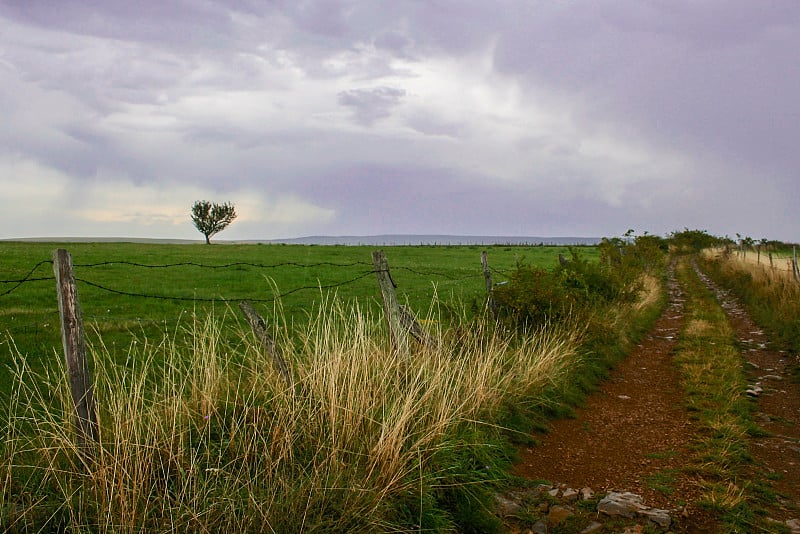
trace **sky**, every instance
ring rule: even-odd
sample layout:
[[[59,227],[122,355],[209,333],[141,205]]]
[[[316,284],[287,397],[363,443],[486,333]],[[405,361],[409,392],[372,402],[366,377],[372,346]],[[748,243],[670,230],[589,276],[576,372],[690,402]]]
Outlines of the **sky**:
[[[722,235],[800,241],[800,2],[793,0],[595,0],[371,0],[141,0],[0,0],[0,238],[51,237],[121,237],[202,239],[189,218],[194,201],[233,202],[239,217],[216,238],[223,240],[288,238],[312,235],[434,234],[528,236],[620,236],[629,229],[661,235],[686,228]]]

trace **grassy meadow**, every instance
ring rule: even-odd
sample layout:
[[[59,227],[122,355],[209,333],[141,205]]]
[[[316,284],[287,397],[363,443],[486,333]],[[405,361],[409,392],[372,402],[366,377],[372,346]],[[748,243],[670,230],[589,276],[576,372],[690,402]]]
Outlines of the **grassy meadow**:
[[[102,342],[112,354],[123,357],[132,341],[144,337],[158,337],[162,332],[176,329],[187,316],[238,315],[238,302],[248,299],[267,321],[291,323],[292,330],[301,329],[325,295],[334,292],[340,297],[376,311],[380,308],[380,295],[370,256],[375,247],[353,246],[261,245],[173,245],[126,243],[36,243],[0,242],[0,281],[35,279],[18,286],[12,282],[0,283],[0,362],[5,368],[11,355],[10,338],[33,369],[61,349],[58,311],[51,259],[53,249],[65,248],[72,256],[88,342]],[[400,246],[384,247],[401,302],[407,302],[420,317],[428,317],[434,294],[443,315],[483,301],[486,289],[480,262],[481,250],[487,250],[494,281],[501,282],[518,261],[549,268],[557,264],[559,253],[568,255],[568,247],[516,246]],[[580,247],[581,255],[591,260],[597,257],[596,247]],[[8,373],[0,369],[0,387],[8,384]]]
[[[0,450],[0,525],[4,531],[189,532],[412,532],[492,532],[500,526],[491,511],[493,489],[507,479],[514,435],[525,440],[523,412],[551,402],[553,391],[577,387],[582,367],[604,368],[623,353],[636,317],[655,314],[654,288],[626,312],[599,312],[605,326],[591,351],[583,344],[584,330],[567,321],[509,335],[480,313],[486,291],[479,258],[484,247],[385,247],[401,303],[407,301],[441,343],[435,348],[418,346],[400,358],[389,344],[369,247],[95,244],[58,245],[72,254],[89,345],[99,423],[99,441],[88,454],[76,449],[69,392],[62,361],[51,257],[53,244],[1,243],[2,280],[29,279],[24,283],[4,282],[0,297],[5,431]],[[236,304],[249,299],[273,326],[273,334],[291,354],[292,380],[285,384],[240,317]],[[496,283],[520,262],[550,268],[566,247],[487,247]],[[597,249],[584,248],[581,256],[595,262]]]

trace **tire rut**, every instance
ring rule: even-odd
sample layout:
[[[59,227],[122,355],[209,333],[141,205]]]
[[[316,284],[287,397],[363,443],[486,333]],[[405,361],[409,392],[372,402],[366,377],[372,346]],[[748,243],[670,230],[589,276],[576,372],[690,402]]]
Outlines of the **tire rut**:
[[[645,505],[667,509],[675,509],[696,501],[698,489],[695,483],[680,476],[679,471],[690,455],[686,448],[691,439],[695,425],[684,407],[680,376],[671,358],[685,320],[684,296],[670,269],[667,307],[652,329],[587,400],[584,407],[577,409],[574,418],[553,421],[548,433],[534,436],[540,445],[522,449],[521,458],[515,468],[515,474],[526,478],[566,484],[576,488],[589,487],[599,494],[614,491],[628,491],[643,496]],[[684,515],[692,514],[694,510],[686,509]],[[671,488],[661,492],[665,484]]]

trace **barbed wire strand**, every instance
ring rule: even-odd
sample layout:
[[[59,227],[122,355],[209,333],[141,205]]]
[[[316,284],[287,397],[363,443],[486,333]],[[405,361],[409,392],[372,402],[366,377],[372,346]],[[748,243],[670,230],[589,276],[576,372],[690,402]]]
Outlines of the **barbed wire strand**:
[[[176,296],[158,295],[125,291],[115,289],[81,278],[76,278],[75,280],[104,291],[120,295],[132,297],[157,299],[162,300],[199,302],[217,302],[228,303],[240,300],[249,300],[253,302],[271,302],[285,297],[289,295],[303,290],[318,289],[330,289],[339,287],[353,283],[366,277],[374,274],[374,271],[368,271],[346,281],[326,285],[302,286],[279,294],[271,298],[266,298],[260,299],[245,297],[234,298],[216,297],[194,297]]]
[[[0,297],[10,294],[25,283],[29,282],[47,280],[52,280],[56,277],[31,278],[34,272],[40,267],[45,264],[52,264],[53,260],[42,260],[35,265],[22,279],[16,280],[0,280],[0,283],[15,283],[16,285],[4,292],[0,293]]]
[[[346,267],[373,265],[370,263],[361,261],[345,263],[325,262],[310,263],[290,262],[283,262],[275,264],[266,264],[247,262],[234,262],[225,264],[213,265],[194,262],[181,262],[165,264],[147,264],[125,260],[118,261],[107,261],[94,263],[78,264],[74,264],[75,267],[93,267],[123,265],[146,268],[168,268],[189,266],[201,268],[216,269],[222,269],[241,266],[246,266],[258,268],[275,268],[287,266],[291,266],[305,268],[310,268],[323,266]]]

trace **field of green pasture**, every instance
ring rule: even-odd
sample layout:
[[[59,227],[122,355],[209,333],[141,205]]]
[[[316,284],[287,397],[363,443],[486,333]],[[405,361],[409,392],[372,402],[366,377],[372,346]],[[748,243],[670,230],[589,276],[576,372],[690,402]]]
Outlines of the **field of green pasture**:
[[[567,383],[581,363],[579,331],[561,323],[516,337],[503,335],[490,321],[469,320],[486,298],[480,247],[384,247],[399,297],[441,334],[438,344],[396,356],[385,332],[371,247],[96,244],[57,245],[71,252],[87,336],[99,435],[87,455],[74,435],[69,388],[61,354],[58,310],[51,259],[55,244],[0,243],[0,362],[5,431],[0,440],[0,531],[411,532],[493,531],[500,525],[490,511],[492,488],[507,478],[509,439],[500,428],[527,427],[520,407],[540,405],[551,386]],[[248,299],[275,328],[280,341],[291,341],[290,379],[282,381],[239,315],[238,302]],[[519,263],[553,268],[566,248],[487,247],[496,282]],[[584,258],[597,257],[596,249],[585,248]]]
[[[268,321],[285,321],[300,329],[323,296],[334,292],[344,300],[356,299],[360,306],[379,310],[379,292],[371,256],[376,247],[356,246],[262,245],[175,245],[127,243],[40,243],[0,242],[0,377],[0,386],[8,379],[7,367],[12,353],[19,351],[35,369],[42,360],[61,352],[58,309],[51,260],[54,249],[63,248],[71,253],[88,342],[98,342],[98,336],[112,353],[125,353],[133,340],[143,337],[157,339],[187,322],[187,316],[238,315],[238,302],[248,299]],[[437,319],[452,309],[469,308],[485,299],[485,283],[480,262],[482,250],[487,250],[494,282],[502,282],[519,261],[548,268],[557,264],[559,254],[569,255],[568,247],[542,246],[384,246],[400,301],[407,302],[418,315],[426,318],[435,299],[438,303],[435,313]],[[579,247],[581,256],[587,259],[597,258],[596,247]],[[282,314],[275,308],[280,301]]]

